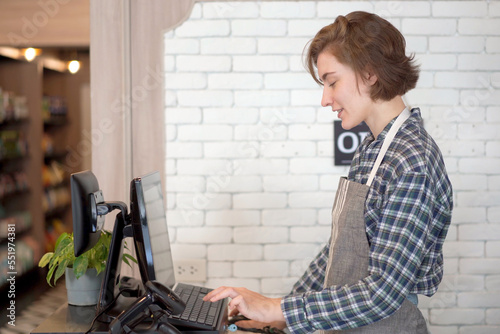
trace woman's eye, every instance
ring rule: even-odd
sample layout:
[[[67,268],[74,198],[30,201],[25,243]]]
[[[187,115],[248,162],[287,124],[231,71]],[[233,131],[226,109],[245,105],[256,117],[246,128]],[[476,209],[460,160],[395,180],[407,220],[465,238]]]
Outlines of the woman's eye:
[[[332,82],[334,83],[329,84],[329,87],[333,87],[334,86],[336,82]]]

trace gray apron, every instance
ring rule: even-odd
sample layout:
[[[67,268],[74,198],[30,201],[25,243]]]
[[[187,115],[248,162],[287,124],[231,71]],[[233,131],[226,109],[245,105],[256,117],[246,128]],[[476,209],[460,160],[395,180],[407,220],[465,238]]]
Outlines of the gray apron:
[[[387,134],[379,154],[371,172],[366,185],[360,184],[341,177],[332,211],[332,232],[324,287],[335,286],[351,285],[368,276],[369,256],[370,249],[366,234],[364,211],[366,198],[369,189],[386,151],[403,122],[410,116],[409,110],[405,109],[396,120]],[[416,305],[406,298],[401,307],[394,314],[389,317],[366,326],[340,331],[320,331],[324,333],[378,333],[382,334],[405,333],[419,333],[428,334],[425,320]]]

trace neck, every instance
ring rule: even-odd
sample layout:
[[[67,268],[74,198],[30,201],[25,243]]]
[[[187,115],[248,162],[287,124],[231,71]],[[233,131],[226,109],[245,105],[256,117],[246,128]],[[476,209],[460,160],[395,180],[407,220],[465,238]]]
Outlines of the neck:
[[[397,96],[391,100],[387,101],[377,101],[374,103],[374,107],[365,121],[373,135],[375,139],[377,138],[390,121],[396,117],[404,110],[405,106],[401,96]]]

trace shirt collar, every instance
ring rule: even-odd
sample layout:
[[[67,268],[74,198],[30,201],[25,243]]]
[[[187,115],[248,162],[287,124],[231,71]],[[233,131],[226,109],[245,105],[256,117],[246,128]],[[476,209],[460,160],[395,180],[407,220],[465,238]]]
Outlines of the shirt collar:
[[[388,132],[397,118],[397,116],[396,116],[387,124],[383,130],[378,136],[376,139],[378,141],[383,141],[385,138]],[[420,116],[420,112],[419,108],[412,108],[414,109],[410,109],[411,114],[409,120],[413,117],[417,117],[418,119]],[[367,136],[369,141],[371,142],[375,140],[373,133],[370,132]]]

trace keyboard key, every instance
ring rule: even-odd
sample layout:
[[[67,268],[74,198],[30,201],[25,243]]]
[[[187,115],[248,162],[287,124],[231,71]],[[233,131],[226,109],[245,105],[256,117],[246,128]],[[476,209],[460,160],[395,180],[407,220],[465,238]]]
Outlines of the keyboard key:
[[[177,284],[175,291],[186,304],[186,307],[181,316],[170,316],[170,320],[174,326],[178,326],[202,329],[205,330],[215,330],[217,326],[217,319],[219,319],[219,314],[224,301],[219,301],[214,303],[210,302],[204,302],[203,298],[211,289],[183,284]]]

